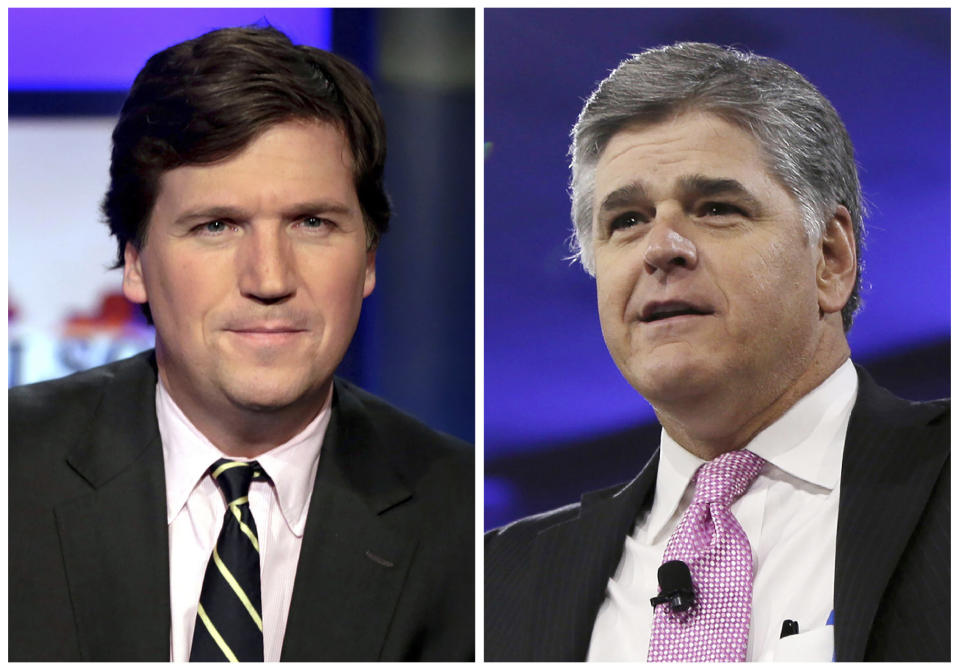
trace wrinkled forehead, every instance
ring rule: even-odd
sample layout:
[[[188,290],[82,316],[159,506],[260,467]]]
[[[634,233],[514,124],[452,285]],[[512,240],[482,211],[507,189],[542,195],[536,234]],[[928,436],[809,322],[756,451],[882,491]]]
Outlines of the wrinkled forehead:
[[[753,178],[761,177],[766,182],[772,182],[787,191],[791,198],[799,203],[797,195],[782,177],[777,168],[777,158],[747,123],[736,117],[693,106],[680,108],[653,118],[642,117],[630,120],[611,133],[597,155],[592,171],[594,204],[604,197],[598,190],[615,174],[625,179],[627,173],[655,169],[668,171],[682,162],[688,169],[688,176],[700,175],[720,179],[749,175]]]
[[[656,122],[640,121],[625,125],[611,136],[598,157],[596,178],[598,189],[625,180],[662,178],[667,175],[703,175],[719,178],[741,174],[766,175],[768,169],[764,154],[756,139],[741,128],[714,114],[696,111],[671,116]]]

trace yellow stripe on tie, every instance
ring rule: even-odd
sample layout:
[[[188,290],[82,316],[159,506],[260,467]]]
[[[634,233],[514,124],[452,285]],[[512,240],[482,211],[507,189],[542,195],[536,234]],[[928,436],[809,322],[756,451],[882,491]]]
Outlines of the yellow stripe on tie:
[[[231,662],[239,662],[237,658],[225,641],[219,633],[214,625],[207,615],[202,604],[198,604],[198,614],[202,621],[207,631],[225,656]]]
[[[216,564],[221,574],[233,590],[246,609],[257,626],[262,633],[262,621],[259,613],[258,613],[241,586],[230,572],[226,565],[222,561],[215,547],[214,549],[213,556]]]
[[[238,523],[241,530],[250,540],[255,550],[259,553],[259,546],[258,539],[254,532],[242,521],[241,512],[237,506],[231,505],[229,508],[233,513]]]
[[[215,479],[226,470],[236,467],[248,467],[250,463],[237,461],[229,462],[223,464],[213,471],[212,475]]]

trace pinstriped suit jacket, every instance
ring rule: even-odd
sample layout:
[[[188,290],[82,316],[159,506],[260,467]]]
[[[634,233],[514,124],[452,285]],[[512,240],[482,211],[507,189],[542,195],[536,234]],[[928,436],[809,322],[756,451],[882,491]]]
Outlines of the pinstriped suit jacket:
[[[157,371],[152,352],[55,381],[10,390],[9,656],[10,660],[169,660],[170,639],[169,578],[164,470],[154,399]],[[436,432],[350,384],[336,380],[331,421],[325,436],[302,544],[282,652],[281,660],[469,660],[473,657],[474,628],[473,454],[463,442]]]
[[[887,660],[949,660],[950,639],[949,450],[949,400],[915,403],[899,399],[877,385],[864,370],[858,368],[859,392],[848,428],[842,468],[835,571],[835,649],[837,661]],[[651,504],[658,462],[658,453],[631,483],[584,495],[580,503],[519,521],[488,533],[485,538],[485,660],[585,660],[596,615],[605,595],[607,581],[619,563],[625,539],[640,512]]]

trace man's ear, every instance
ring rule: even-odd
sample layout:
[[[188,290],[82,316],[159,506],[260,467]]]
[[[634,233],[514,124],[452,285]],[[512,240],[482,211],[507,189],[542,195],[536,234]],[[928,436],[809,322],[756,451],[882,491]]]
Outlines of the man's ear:
[[[124,251],[124,261],[122,289],[125,297],[131,302],[141,304],[148,302],[147,291],[143,277],[140,254],[132,242],[127,242]]]
[[[820,309],[825,313],[833,313],[840,312],[847,302],[854,288],[857,274],[857,252],[852,220],[849,212],[845,206],[838,205],[832,216],[826,223],[824,232],[820,241],[820,252],[816,276]]]
[[[375,266],[376,250],[376,246],[372,246],[366,253],[366,260],[365,275],[363,291],[363,298],[368,297],[374,289],[376,282],[376,271]]]

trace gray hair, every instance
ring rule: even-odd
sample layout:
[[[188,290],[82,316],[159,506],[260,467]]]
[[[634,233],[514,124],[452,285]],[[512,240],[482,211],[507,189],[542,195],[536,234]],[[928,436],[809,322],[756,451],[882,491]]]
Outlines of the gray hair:
[[[596,89],[586,103],[571,133],[571,215],[575,226],[570,248],[590,275],[596,274],[592,242],[592,226],[596,167],[601,154],[611,138],[624,127],[638,122],[653,124],[685,111],[696,110],[711,113],[753,135],[766,157],[768,170],[795,196],[801,210],[804,228],[810,241],[819,240],[838,203],[846,207],[852,219],[858,262],[854,289],[842,312],[844,329],[848,331],[860,303],[861,259],[864,211],[852,144],[841,120],[831,103],[802,75],[777,60],[707,43],[679,43],[648,50],[623,61]]]

